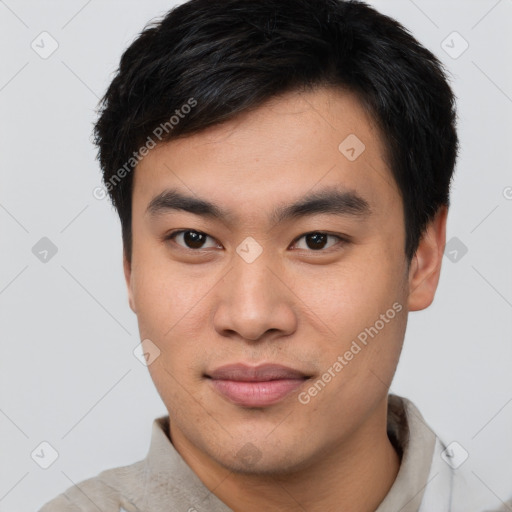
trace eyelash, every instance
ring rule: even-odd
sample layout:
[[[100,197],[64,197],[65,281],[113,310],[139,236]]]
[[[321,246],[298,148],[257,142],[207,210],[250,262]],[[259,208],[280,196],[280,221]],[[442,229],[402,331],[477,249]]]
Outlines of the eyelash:
[[[350,242],[350,238],[321,231],[312,231],[303,234],[294,240],[293,244],[295,245],[300,240],[306,236],[315,234],[326,235],[333,238],[337,238],[338,242],[332,246],[325,249],[320,249],[316,250],[310,249],[300,249],[308,252],[317,253],[328,252],[339,244],[344,245]],[[170,233],[163,238],[163,241],[174,241],[175,238],[181,234],[189,232],[205,236],[212,239],[214,238],[203,232],[191,229],[182,229],[180,230],[176,230]],[[183,250],[199,253],[208,249],[195,249],[176,244]]]

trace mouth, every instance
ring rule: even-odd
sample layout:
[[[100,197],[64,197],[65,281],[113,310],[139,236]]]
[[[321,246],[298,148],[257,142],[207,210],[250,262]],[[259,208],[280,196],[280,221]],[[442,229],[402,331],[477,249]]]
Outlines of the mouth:
[[[243,364],[233,364],[220,367],[205,375],[214,390],[231,403],[244,407],[265,407],[279,402],[305,384],[311,377],[300,371],[289,367],[273,364],[267,364],[254,367]]]

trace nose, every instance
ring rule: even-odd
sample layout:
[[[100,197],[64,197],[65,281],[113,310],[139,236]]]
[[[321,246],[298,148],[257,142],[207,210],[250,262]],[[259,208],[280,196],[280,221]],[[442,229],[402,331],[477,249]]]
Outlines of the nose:
[[[285,283],[286,279],[282,272],[276,271],[263,256],[250,263],[239,258],[234,261],[234,266],[217,289],[217,303],[213,320],[214,326],[219,335],[242,338],[245,340],[256,341],[270,336],[277,337],[289,335],[294,332],[297,327],[297,312],[294,306],[293,293]]]

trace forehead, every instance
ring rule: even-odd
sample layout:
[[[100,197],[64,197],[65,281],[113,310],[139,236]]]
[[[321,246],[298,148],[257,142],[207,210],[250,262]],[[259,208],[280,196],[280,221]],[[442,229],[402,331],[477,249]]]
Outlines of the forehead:
[[[194,134],[160,144],[146,155],[136,168],[133,193],[134,209],[145,210],[153,199],[167,189],[178,189],[185,193],[199,197],[217,198],[215,202],[225,205],[225,210],[244,212],[253,217],[258,216],[257,207],[267,208],[270,204],[283,202],[287,199],[296,199],[321,188],[331,187],[355,192],[369,203],[373,210],[398,199],[400,195],[386,161],[386,149],[375,123],[363,108],[354,94],[333,89],[322,88],[309,92],[292,92],[273,98],[254,110],[246,112],[231,120]]]

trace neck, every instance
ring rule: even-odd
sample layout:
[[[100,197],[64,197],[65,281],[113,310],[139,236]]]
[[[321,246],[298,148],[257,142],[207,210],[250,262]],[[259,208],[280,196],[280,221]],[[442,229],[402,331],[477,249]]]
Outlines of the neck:
[[[323,454],[319,454],[309,466],[293,473],[275,475],[235,474],[217,463],[190,443],[179,430],[172,428],[171,440],[176,449],[205,485],[209,489],[234,512],[258,512],[262,510],[296,512],[337,512],[341,510],[357,510],[361,512],[374,512],[390,490],[396,478],[400,465],[400,459],[389,439],[386,432],[387,397],[373,416],[352,435],[337,446],[328,446]]]

